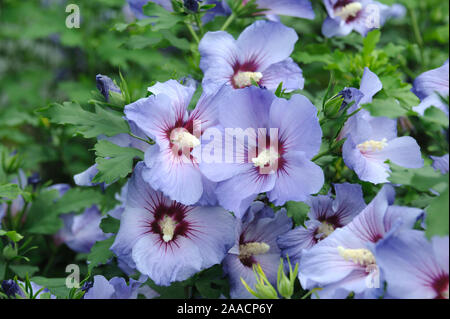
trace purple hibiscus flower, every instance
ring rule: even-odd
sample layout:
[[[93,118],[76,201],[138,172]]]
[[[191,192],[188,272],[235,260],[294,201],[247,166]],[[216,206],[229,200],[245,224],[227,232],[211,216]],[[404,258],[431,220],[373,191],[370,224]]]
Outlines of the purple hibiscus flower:
[[[88,289],[83,298],[86,299],[137,299],[139,286],[141,285],[141,282],[131,279],[129,281],[128,286],[124,278],[118,277],[114,277],[108,281],[104,276],[100,275],[94,276],[94,281],[91,287]]]
[[[65,214],[61,216],[64,226],[55,236],[56,242],[63,242],[74,251],[81,253],[88,253],[96,242],[108,238],[108,235],[103,232],[100,227],[100,223],[103,218],[102,213],[94,204],[92,207],[86,209],[83,213],[78,215],[74,213]]]
[[[449,299],[449,237],[433,237],[430,243],[426,238],[424,232],[416,230],[403,230],[397,232],[384,241],[377,245],[375,249],[375,256],[378,264],[382,270],[387,284],[387,295],[392,298],[413,299]]]
[[[303,88],[304,81],[300,67],[289,57],[293,50],[298,37],[294,29],[289,28],[278,22],[256,21],[242,32],[237,41],[225,31],[208,32],[199,43],[199,50],[201,55],[200,68],[204,71],[203,88],[206,92],[216,92],[222,85],[226,84],[236,88],[242,88],[252,85],[253,81],[270,90],[275,90],[282,81],[283,88],[289,91]]]
[[[431,106],[434,106],[440,109],[448,115],[449,113],[447,104],[443,102],[440,96],[447,98],[449,95],[449,64],[447,60],[441,67],[425,72],[418,76],[414,81],[412,90],[422,102],[412,109],[422,115],[423,115],[425,110]]]
[[[415,140],[410,136],[397,137],[397,121],[386,117],[373,117],[367,110],[361,109],[359,112],[348,119],[340,133],[339,138],[347,138],[343,146],[342,150],[344,162],[350,169],[354,170],[360,179],[374,183],[385,183],[390,172],[389,165],[384,162],[388,160],[400,166],[411,168],[418,168],[423,166],[423,160],[420,152],[420,148]],[[353,102],[355,103],[348,109],[349,114],[362,106],[361,105],[372,102],[373,96],[382,89],[382,84],[378,77],[366,67],[362,77],[359,90],[355,88],[345,88],[341,93],[344,99],[343,105]]]
[[[308,214],[309,220],[304,223],[306,227],[300,226],[284,234],[280,235],[277,241],[285,256],[287,255],[293,263],[298,262],[303,249],[307,249],[312,247],[322,240],[328,237],[335,229],[343,227],[352,221],[352,219],[366,207],[363,197],[361,186],[356,184],[343,183],[345,184],[334,184],[336,195],[335,199],[330,195],[319,195],[315,197],[311,197],[307,202],[311,208]]]
[[[346,298],[350,292],[354,292],[356,298],[377,296],[382,290],[379,267],[373,251],[373,245],[388,237],[392,232],[399,228],[412,228],[417,220],[424,213],[419,209],[392,205],[394,200],[394,189],[389,185],[385,185],[369,205],[348,224],[342,228],[337,229],[329,236],[311,248],[302,252],[299,268],[299,278],[303,288],[308,289],[319,287],[323,288],[318,293],[321,298]]]
[[[323,35],[329,38],[335,36],[346,36],[354,30],[364,36],[371,30],[375,28],[380,28],[388,18],[396,18],[404,16],[406,9],[401,5],[395,4],[391,7],[372,0],[322,0],[329,16],[323,21],[322,30]]]
[[[309,195],[317,192],[321,189],[324,179],[322,169],[311,161],[320,148],[322,133],[318,120],[316,107],[303,95],[295,95],[289,100],[278,98],[271,92],[253,86],[239,90],[235,90],[225,87],[226,92],[216,99],[219,111],[219,125],[213,129],[220,130],[220,138],[214,138],[210,143],[206,142],[195,149],[194,154],[201,153],[200,169],[207,178],[215,182],[221,182],[217,185],[216,192],[220,204],[225,208],[234,212],[237,217],[241,217],[259,193],[267,192],[270,201],[279,206],[290,200],[303,201]],[[209,159],[211,147],[215,153],[213,158]]]
[[[390,171],[389,165],[385,162],[388,160],[397,165],[409,168],[418,168],[422,167],[424,162],[421,156],[420,148],[414,138],[407,136],[397,137],[397,131],[396,122],[382,117],[371,117],[357,116],[352,131],[348,134],[342,151],[345,164],[356,173],[361,180],[373,183],[387,183]]]
[[[436,156],[429,156],[432,158],[433,162],[432,166],[435,170],[439,170],[442,174],[447,174],[449,171],[449,154],[446,154],[440,157]]]
[[[348,108],[347,113],[350,114],[365,104],[371,103],[374,97],[383,87],[382,83],[376,74],[372,72],[369,68],[365,67],[360,83],[359,89],[353,88],[345,88],[339,93],[343,98],[343,108],[352,102],[355,103]],[[361,118],[369,122],[373,118],[368,110],[360,109],[358,113],[348,119],[339,135],[339,139],[343,138],[354,130],[358,119]],[[390,125],[396,125],[395,120],[382,117],[386,123],[391,122]]]
[[[280,261],[280,250],[276,242],[277,236],[286,232],[292,228],[292,221],[287,216],[284,208],[276,213],[269,207],[260,202],[254,202],[242,219],[238,221],[235,244],[229,251],[223,262],[224,272],[230,277],[230,296],[233,298],[255,298],[246,289],[239,278],[243,278],[250,287],[253,287],[256,282],[253,270],[253,266],[259,263],[267,277],[273,285],[276,285],[277,279],[277,272]]]
[[[148,148],[145,154],[145,162],[144,179],[156,189],[160,190],[170,198],[186,205],[198,203],[204,205],[216,205],[216,199],[214,194],[215,184],[203,176],[198,167],[197,158],[191,154],[192,149],[199,144],[201,136],[206,129],[217,123],[216,105],[214,95],[202,95],[195,109],[191,113],[187,110],[194,91],[193,87],[184,86],[174,80],[170,80],[164,83],[158,83],[148,89],[155,95],[139,100],[125,107],[126,118],[131,122],[135,123],[142,132],[155,140],[156,144]]]
[[[157,285],[168,286],[171,282],[184,280],[198,272],[221,262],[227,252],[234,245],[235,223],[234,217],[221,207],[209,207],[187,206],[169,199],[160,192],[154,190],[142,178],[144,165],[141,161],[135,168],[129,184],[125,209],[121,217],[120,228],[111,250],[120,258],[127,262],[131,268],[136,268],[143,274],[149,276]]]
[[[420,152],[420,148],[415,140],[410,136],[397,137],[397,121],[384,117],[373,117],[367,110],[361,109],[357,114],[348,119],[340,133],[339,138],[347,138],[343,146],[342,152],[345,164],[356,173],[361,180],[368,181],[374,183],[385,183],[390,172],[389,165],[384,162],[388,159],[395,164],[409,168],[418,168],[423,166],[423,160]],[[344,98],[344,105],[354,101],[355,104],[350,107],[348,112],[353,112],[363,104],[370,103],[374,95],[382,89],[382,84],[378,77],[366,67],[361,81],[359,90],[354,88],[346,88],[340,93]]]

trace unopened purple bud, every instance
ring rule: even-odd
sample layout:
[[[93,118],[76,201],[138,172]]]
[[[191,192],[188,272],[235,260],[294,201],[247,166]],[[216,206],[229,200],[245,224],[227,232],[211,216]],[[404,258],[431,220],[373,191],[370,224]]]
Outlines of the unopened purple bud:
[[[109,91],[113,91],[121,94],[121,90],[115,84],[112,79],[105,75],[98,74],[97,76],[96,74],[96,85],[101,94],[104,96],[106,101],[109,101]]]
[[[198,0],[184,0],[184,7],[188,10],[196,13],[197,12],[198,12],[199,7]]]
[[[8,280],[4,280],[1,285],[2,288],[5,294],[9,297],[15,297],[17,293],[18,294],[23,297],[25,297],[25,296],[22,290],[19,286],[14,280],[10,279]]]

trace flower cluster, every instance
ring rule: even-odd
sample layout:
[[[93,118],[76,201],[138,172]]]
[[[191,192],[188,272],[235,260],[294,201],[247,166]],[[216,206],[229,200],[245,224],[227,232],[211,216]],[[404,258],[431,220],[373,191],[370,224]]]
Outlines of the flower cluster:
[[[60,229],[52,235],[55,246],[64,244],[80,255],[94,252],[107,246],[94,266],[116,264],[129,277],[95,275],[80,288],[85,299],[137,299],[139,294],[152,299],[159,295],[157,289],[200,277],[216,266],[228,281],[230,298],[250,298],[258,296],[258,287],[279,286],[279,291],[268,289],[271,297],[291,297],[297,277],[302,289],[316,292],[312,298],[449,298],[448,236],[427,236],[427,220],[435,217],[421,208],[411,207],[395,197],[401,182],[413,187],[415,170],[433,161],[431,175],[439,181],[425,189],[427,206],[436,193],[449,194],[441,183],[448,172],[448,155],[423,159],[418,140],[399,129],[399,120],[391,116],[376,116],[368,106],[379,96],[386,95],[382,72],[375,71],[376,63],[359,62],[352,66],[358,78],[349,74],[331,99],[327,93],[322,102],[303,90],[314,75],[304,72],[291,56],[299,39],[296,31],[280,22],[278,15],[314,19],[314,10],[309,0],[251,1],[239,1],[242,10],[249,2],[254,10],[249,16],[261,18],[249,25],[236,37],[223,30],[206,32],[198,42],[198,71],[204,78],[190,81],[172,80],[151,83],[144,98],[132,99],[125,85],[118,87],[110,77],[99,74],[96,78],[97,87],[104,100],[97,108],[115,106],[85,132],[113,117],[119,123],[117,133],[88,135],[97,138],[95,164],[73,178],[76,185],[92,191],[97,185],[102,193],[115,193],[115,205],[91,204],[82,207],[73,202],[57,211]],[[387,19],[403,16],[404,8],[399,5],[388,6],[372,0],[323,0],[327,16],[321,30],[325,37],[345,36],[354,30],[364,36],[383,25]],[[154,2],[173,16],[190,14],[198,20],[198,28],[218,14],[233,18],[236,10],[225,1],[128,1],[128,6],[137,19],[150,19],[142,9],[149,2]],[[412,91],[422,102],[409,112],[422,117],[432,105],[448,115],[448,60],[442,67],[424,73],[415,79]],[[0,222],[7,218],[27,230],[26,212],[37,206],[26,207],[26,192],[18,192],[15,200],[0,206]],[[8,297],[54,297],[49,291],[34,283],[8,280],[1,284]],[[68,185],[56,184],[41,191],[59,193],[47,200],[57,202],[74,189]],[[21,176],[10,182],[23,190],[31,180]],[[203,6],[215,5],[208,15],[198,16]],[[394,179],[399,170],[407,171],[408,178]],[[115,169],[124,169],[103,179],[106,171]],[[291,271],[290,279],[284,273],[285,261]],[[327,114],[330,103],[335,103],[332,117]],[[327,157],[340,157],[328,167]],[[396,96],[394,103],[401,104],[401,97]],[[110,147],[111,152],[105,152],[101,145]],[[15,243],[8,247],[15,253]],[[291,264],[297,265],[293,276]],[[301,212],[291,208],[304,207]]]

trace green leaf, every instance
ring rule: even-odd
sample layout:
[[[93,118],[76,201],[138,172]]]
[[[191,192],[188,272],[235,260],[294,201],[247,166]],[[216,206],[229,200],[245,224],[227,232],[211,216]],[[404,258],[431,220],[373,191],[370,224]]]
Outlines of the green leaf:
[[[129,42],[128,40],[126,46],[132,49],[141,49],[154,45],[158,43],[162,40],[162,38],[161,34],[153,33],[149,34],[143,35],[134,35],[130,37]]]
[[[306,203],[302,202],[299,202],[289,201],[286,203],[287,215],[293,219],[295,225],[297,226],[299,225],[303,225],[304,222],[310,209],[310,208]]]
[[[122,133],[129,133],[129,128],[127,122],[123,119],[121,114],[113,111],[108,111],[97,105],[95,105],[95,113],[84,110],[77,102],[65,102],[62,104],[53,104],[46,108],[39,110],[42,116],[49,118],[52,123],[74,125],[76,129],[76,132],[81,134],[87,138],[92,138],[103,134],[107,136],[113,136]]]
[[[62,226],[62,222],[54,210],[55,200],[58,198],[59,194],[57,190],[50,190],[41,192],[34,201],[32,206],[27,214],[27,218],[24,226],[26,231],[30,233],[41,234],[53,234],[57,232]]]
[[[5,197],[3,198],[14,199],[21,194],[21,190],[19,186],[16,184],[3,184],[5,185],[0,185],[0,198]]]
[[[367,34],[367,35],[363,40],[363,49],[362,54],[365,62],[366,62],[368,58],[372,53],[375,50],[376,46],[380,39],[381,34],[380,30],[376,29]]]
[[[143,11],[144,15],[148,16],[148,18],[141,20],[141,24],[152,24],[152,30],[157,31],[164,29],[169,29],[176,25],[177,23],[182,21],[182,18],[166,10],[161,6],[155,3],[149,2],[143,6]]]
[[[24,237],[15,231],[5,231],[0,229],[0,236],[6,236],[10,238],[13,242],[17,242],[24,238]]]
[[[444,183],[448,183],[448,176],[443,175],[439,172],[434,170],[431,166],[425,166],[421,168],[415,169],[410,169],[401,167],[394,164],[390,164],[392,171],[388,180],[394,184],[400,184],[410,186],[420,191],[427,191],[432,188],[436,188],[437,185]]]
[[[102,219],[100,224],[100,228],[102,229],[104,233],[117,233],[119,229],[120,224],[120,220],[119,220],[108,215],[108,216]]]
[[[108,184],[112,183],[116,180],[127,176],[132,171],[133,165],[133,159],[137,157],[138,158],[143,159],[145,154],[141,151],[133,148],[122,147],[105,140],[99,140],[94,148],[97,157],[96,160],[98,172],[92,182],[97,183],[104,182]]]
[[[91,188],[72,188],[67,191],[56,203],[53,209],[55,214],[63,213],[76,212],[89,207],[100,202],[103,196],[100,192],[95,189]]]
[[[160,32],[165,39],[169,41],[170,44],[182,50],[186,50],[186,51],[190,49],[190,42],[184,38],[179,38],[169,30],[160,30]]]
[[[376,117],[383,116],[391,118],[397,118],[401,116],[405,116],[407,114],[407,110],[404,109],[395,98],[390,97],[386,98],[375,97],[370,104],[365,104],[364,107],[366,109],[370,112],[371,115]]]
[[[425,121],[440,125],[441,126],[447,128],[449,127],[449,118],[443,111],[433,106],[426,109],[422,118]]]
[[[214,266],[199,274],[195,282],[195,286],[203,297],[211,299],[218,299],[228,288],[228,284],[227,280],[223,278],[223,273],[221,267]]]
[[[113,253],[110,249],[114,241],[115,237],[116,236],[113,236],[105,240],[96,242],[92,248],[91,251],[88,256],[88,261],[90,262],[88,268],[90,272],[94,267],[95,267],[101,264],[105,264],[106,263],[113,257]]]
[[[427,237],[430,238],[435,235],[440,236],[444,236],[449,234],[449,188],[448,183],[446,189],[438,197],[433,200],[428,208],[426,208],[427,215],[426,219],[426,223],[427,227],[426,232]]]
[[[38,271],[39,271],[39,267],[34,266],[30,265],[10,265],[9,268],[20,278],[25,278],[27,274],[30,276],[31,276]]]
[[[31,277],[30,281],[48,289],[51,293],[52,294],[59,298],[68,298],[69,296],[70,290],[66,285],[66,278],[47,278],[39,276]],[[37,291],[33,291],[34,294]]]

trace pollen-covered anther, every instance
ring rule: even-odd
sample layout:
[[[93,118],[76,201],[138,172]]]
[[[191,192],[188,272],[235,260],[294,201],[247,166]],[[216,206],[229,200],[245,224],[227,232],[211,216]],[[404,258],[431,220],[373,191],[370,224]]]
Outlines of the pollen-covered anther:
[[[357,147],[360,151],[364,152],[371,151],[376,151],[384,149],[387,145],[387,140],[388,139],[384,138],[380,141],[373,140],[369,140],[357,145]]]
[[[263,75],[261,72],[238,72],[233,78],[235,86],[238,88],[242,88],[247,87],[252,85],[253,81],[257,83],[262,79]]]
[[[250,243],[243,244],[239,246],[239,257],[241,258],[245,258],[257,255],[265,254],[269,251],[270,247],[269,245],[263,242],[248,242]]]
[[[168,242],[173,239],[176,226],[177,223],[171,217],[167,216],[165,216],[159,223],[162,233],[164,242]]]
[[[376,264],[376,261],[374,256],[370,250],[366,249],[346,249],[341,246],[337,247],[339,253],[345,260],[349,260],[353,262],[362,266],[367,266],[371,265]]]
[[[266,149],[259,153],[257,157],[253,158],[252,157],[252,161],[255,166],[255,167],[264,168],[264,167],[273,165],[280,156],[275,150],[271,149]]]
[[[318,227],[317,232],[319,234],[323,235],[322,237],[324,238],[329,236],[335,230],[334,226],[330,224],[327,222],[322,222],[320,226]]]
[[[200,145],[200,140],[195,136],[188,132],[186,129],[182,128],[176,128],[178,129],[174,129],[171,133],[170,139],[171,143],[176,145],[182,148],[186,147],[189,148],[193,148],[199,145]]]
[[[359,2],[352,2],[342,7],[342,8],[334,14],[337,16],[338,16],[345,21],[349,18],[351,17],[355,17],[362,9],[362,4]]]

